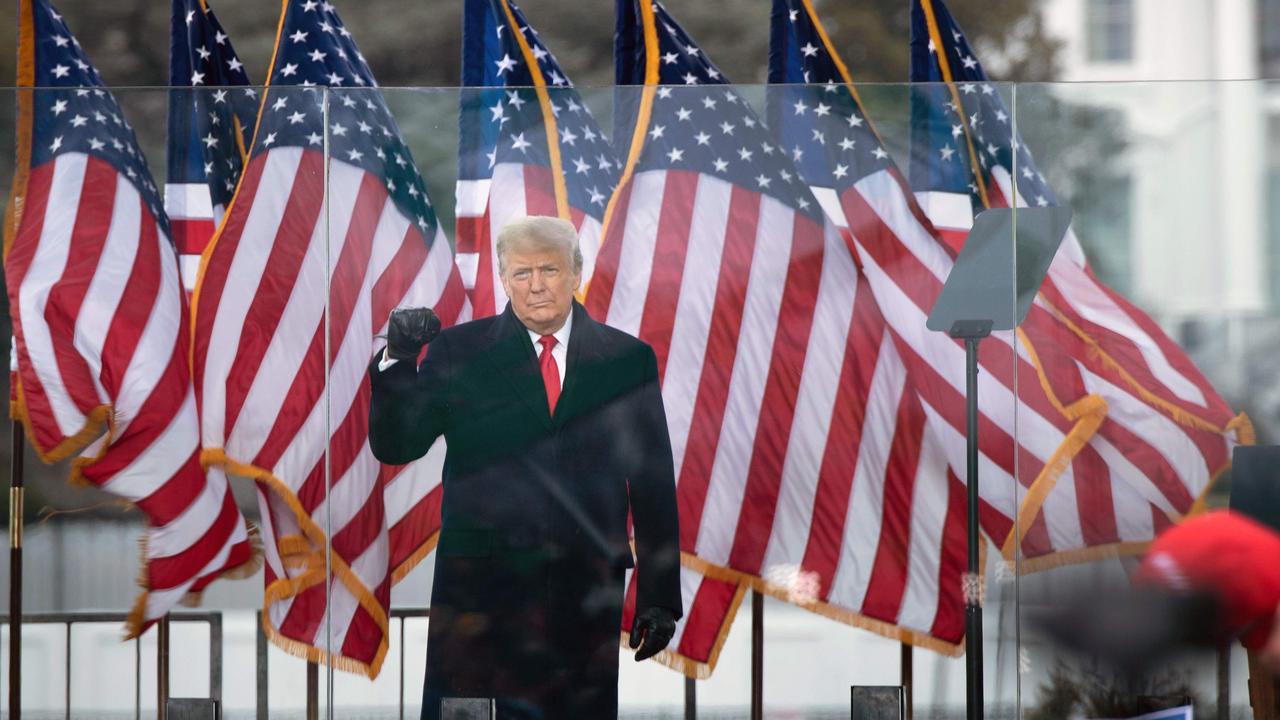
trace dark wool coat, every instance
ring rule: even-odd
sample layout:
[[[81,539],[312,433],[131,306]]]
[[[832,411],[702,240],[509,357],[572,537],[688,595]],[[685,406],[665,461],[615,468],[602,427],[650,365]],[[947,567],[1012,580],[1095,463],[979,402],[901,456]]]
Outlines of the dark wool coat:
[[[442,529],[437,549],[429,628],[423,718],[438,719],[442,697],[495,697],[500,718],[616,718],[617,660],[625,568],[637,566],[637,610],[664,606],[680,616],[678,528],[672,458],[653,351],[646,343],[595,321],[575,302],[565,378],[554,416],[550,414],[535,351],[527,331],[508,306],[503,314],[447,328],[430,344],[422,365],[401,361],[379,372],[377,355],[371,367],[370,443],[375,457],[387,464],[403,464],[421,457],[440,435],[448,441],[443,477]],[[628,510],[634,519],[635,563],[628,540]]]

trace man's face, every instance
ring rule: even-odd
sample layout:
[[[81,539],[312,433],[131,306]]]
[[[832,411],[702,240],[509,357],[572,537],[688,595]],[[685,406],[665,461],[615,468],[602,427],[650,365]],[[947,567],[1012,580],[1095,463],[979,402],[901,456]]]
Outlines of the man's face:
[[[506,253],[504,270],[501,277],[504,289],[510,298],[515,315],[528,329],[543,335],[554,333],[562,326],[571,311],[574,292],[579,288],[581,280],[580,272],[574,272],[572,263],[562,252],[554,250],[525,252],[512,249]]]

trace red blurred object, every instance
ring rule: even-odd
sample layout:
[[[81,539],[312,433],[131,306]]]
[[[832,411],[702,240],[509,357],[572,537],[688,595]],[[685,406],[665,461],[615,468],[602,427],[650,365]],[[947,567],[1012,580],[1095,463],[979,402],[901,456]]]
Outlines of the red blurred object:
[[[1164,532],[1153,542],[1135,575],[1135,583],[1157,585],[1177,591],[1211,591],[1219,597],[1223,627],[1233,636],[1238,636],[1246,648],[1257,650],[1264,646],[1270,634],[1277,607],[1280,603],[1280,534],[1241,514],[1228,511],[1215,511],[1193,518]]]

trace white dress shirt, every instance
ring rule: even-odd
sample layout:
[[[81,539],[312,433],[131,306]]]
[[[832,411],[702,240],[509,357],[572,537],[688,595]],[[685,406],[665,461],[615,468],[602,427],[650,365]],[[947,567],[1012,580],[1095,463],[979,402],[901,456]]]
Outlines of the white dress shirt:
[[[557,341],[552,350],[552,355],[556,362],[561,386],[563,390],[567,365],[567,347],[571,334],[573,318],[571,311],[561,328],[553,334]],[[540,358],[542,347],[539,342],[541,335],[531,330],[527,330],[536,355]],[[378,365],[379,372],[384,371],[396,363],[398,359],[389,358],[384,347],[384,353]]]

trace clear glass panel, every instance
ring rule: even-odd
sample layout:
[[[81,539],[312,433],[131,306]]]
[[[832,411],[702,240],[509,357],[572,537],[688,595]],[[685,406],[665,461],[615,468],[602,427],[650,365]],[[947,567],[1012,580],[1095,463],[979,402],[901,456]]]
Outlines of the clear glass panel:
[[[77,287],[83,295],[75,341],[97,374],[96,396],[114,405],[115,439],[103,459],[84,468],[84,484],[67,484],[71,460],[43,466],[27,444],[23,678],[28,712],[62,713],[69,697],[73,713],[154,711],[164,683],[171,698],[219,698],[228,713],[253,714],[259,691],[268,712],[303,711],[306,700],[306,663],[264,640],[260,618],[265,583],[261,562],[251,562],[214,581],[223,569],[245,564],[258,540],[246,536],[245,520],[264,536],[285,540],[268,551],[275,593],[293,576],[301,586],[324,582],[323,558],[308,576],[309,549],[292,514],[274,522],[263,518],[257,496],[271,497],[277,484],[271,431],[284,415],[268,396],[284,376],[257,366],[281,314],[261,307],[263,287],[281,288],[289,258],[266,257],[264,236],[228,226],[209,255],[210,280],[200,288],[201,309],[191,321],[186,302],[204,252],[240,178],[250,140],[259,89],[150,89],[99,91],[36,91],[34,110],[62,119],[61,154],[52,148],[60,134],[39,130],[14,252],[39,245],[41,254],[61,249],[71,260],[51,295],[47,324],[65,338]],[[151,589],[148,617],[174,609],[167,641],[154,625],[136,642],[119,642],[125,618],[136,606],[140,536],[156,525],[145,544]],[[193,369],[208,422],[202,428],[189,384],[187,330],[194,331]],[[323,189],[322,162],[292,172],[299,184]],[[296,384],[323,397],[324,373],[322,368]],[[317,96],[295,89],[274,96],[297,106]],[[51,413],[31,410],[32,429],[47,428]],[[323,285],[322,262],[300,278]],[[249,313],[257,292],[256,318],[236,323],[226,318]],[[165,128],[189,143],[164,147]],[[200,607],[188,610],[178,603],[189,589]],[[22,298],[41,296],[38,285],[24,285]],[[262,176],[270,184],[285,174],[277,169]],[[43,359],[29,365],[47,372],[52,365]],[[166,123],[169,111],[189,124]],[[85,178],[75,187],[62,187],[68,178]],[[31,225],[42,207],[45,225]],[[169,220],[157,226],[162,204]],[[38,342],[38,325],[25,332]],[[286,616],[272,620],[273,633]]]
[[[692,519],[679,578],[682,619],[669,655],[637,665],[629,648],[611,645],[635,615],[628,571],[611,567],[608,582],[577,597],[554,592],[561,624],[620,614],[605,633],[623,717],[678,713],[688,697],[687,673],[702,711],[739,717],[751,709],[754,603],[761,602],[762,696],[767,711],[819,717],[846,712],[851,686],[900,684],[905,638],[920,646],[910,655],[916,712],[961,713],[965,697],[962,648],[965,557],[964,350],[941,334],[920,330],[959,246],[932,213],[939,198],[913,194],[911,109],[921,88],[876,84],[833,102],[830,88],[678,88],[646,99],[640,89],[550,89],[544,99],[558,123],[566,202],[589,263],[584,307],[591,317],[639,336],[657,350],[667,422],[680,468],[665,503]],[[164,128],[167,110],[196,108],[194,161],[171,163],[155,132],[139,133],[168,211],[181,280],[194,278],[217,216],[229,212],[205,265],[194,314],[194,370],[202,399],[204,461],[227,474],[239,508],[266,542],[265,568],[244,580],[211,583],[197,615],[170,625],[168,679],[171,696],[221,696],[227,714],[299,713],[307,706],[309,653],[321,712],[417,715],[423,692],[443,447],[409,470],[378,466],[363,445],[362,384],[389,310],[398,305],[434,305],[449,325],[480,315],[474,293],[485,248],[493,258],[494,211],[556,214],[556,189],[536,163],[520,169],[516,138],[499,134],[492,175],[481,144],[466,145],[457,119],[479,101],[487,122],[496,103],[513,117],[539,93],[429,89],[324,91],[294,88],[265,91],[267,124],[250,134],[225,90],[134,90],[115,93],[135,127]],[[27,611],[72,613],[71,658],[108,661],[120,677],[89,685],[75,659],[68,682],[75,711],[156,707],[160,639],[152,629],[138,645],[115,643],[115,622],[81,625],[89,611],[127,612],[132,601],[133,544],[146,525],[139,510],[48,513],[108,500],[67,484],[28,457]],[[1016,581],[987,547],[986,699],[992,714],[1011,715],[1017,694]],[[23,634],[29,709],[57,712],[63,704],[67,631],[33,623]],[[586,401],[576,411],[596,419],[563,450],[577,473],[618,472],[614,446],[629,441],[632,425]],[[998,337],[983,342],[983,414],[997,418],[992,437],[1006,440],[1012,411],[1010,341]],[[985,536],[1006,537],[1021,501],[995,441],[983,487]],[[620,509],[608,500],[544,495],[542,511],[577,538]],[[630,147],[634,110],[648,102],[651,110],[623,205],[616,207],[616,251],[601,228]],[[510,605],[554,588],[537,577],[493,591]],[[519,485],[484,497],[515,517],[536,504],[512,499]],[[822,124],[835,111],[844,128],[790,123],[798,101]],[[495,371],[476,380],[475,393],[506,391]],[[456,258],[470,254],[473,277],[448,279]],[[625,513],[603,537],[626,549]],[[574,362],[566,356],[565,402],[574,403]],[[236,143],[236,120],[245,152],[204,153]],[[358,237],[378,239],[349,265]],[[326,666],[318,649],[339,649],[343,659]],[[599,589],[625,604],[592,606]],[[489,292],[502,285],[489,259]],[[520,625],[506,635],[514,644],[530,630]],[[1001,136],[974,136],[980,151]]]
[[[1105,401],[1104,419],[1073,454],[1044,502],[1044,514],[1051,520],[1055,501],[1070,533],[1056,536],[1086,548],[1066,563],[1029,576],[1023,584],[1024,648],[1030,670],[1024,678],[1023,708],[1032,713],[1083,687],[1111,699],[1083,709],[1091,715],[1126,716],[1194,700],[1197,713],[1247,712],[1247,661],[1238,641],[1220,656],[1211,648],[1175,657],[1161,651],[1156,639],[1176,638],[1187,629],[1160,613],[1169,610],[1152,600],[1138,613],[1130,585],[1165,584],[1155,565],[1192,568],[1201,542],[1219,530],[1188,530],[1190,551],[1152,553],[1165,560],[1139,562],[1147,542],[1193,513],[1223,509],[1229,501],[1231,447],[1267,438],[1274,414],[1255,388],[1268,385],[1257,373],[1275,307],[1269,302],[1276,276],[1269,261],[1268,165],[1271,149],[1265,106],[1272,88],[1261,82],[1018,85],[1015,117],[1027,151],[1019,154],[1022,203],[1033,208],[1041,199],[1073,209],[1073,224],[1037,302],[1056,317],[1067,363],[1052,371],[1047,388],[1080,405]],[[1115,670],[1114,647],[1091,628],[1128,616],[1130,664],[1146,664],[1132,681]],[[1047,615],[1078,634],[1067,642],[1037,621]],[[1026,403],[1019,408],[1019,437],[1034,436]],[[1233,540],[1218,540],[1211,564],[1227,562]],[[1087,624],[1063,618],[1089,610],[1095,619]],[[1196,570],[1186,570],[1193,586],[1205,582]],[[1085,653],[1067,652],[1070,645],[1084,646]],[[1022,379],[1029,394],[1035,378]]]
[[[1014,87],[995,83],[962,83],[912,86],[908,176],[922,215],[932,224],[916,237],[899,233],[899,240],[934,273],[936,283],[947,282],[948,300],[938,302],[939,326],[957,339],[948,341],[942,332],[926,331],[927,342],[937,343],[940,351],[921,353],[913,375],[932,430],[948,464],[939,470],[950,473],[952,521],[941,544],[945,553],[956,553],[964,575],[953,580],[959,587],[943,589],[964,600],[976,598],[980,612],[966,611],[983,627],[980,642],[982,703],[988,716],[1011,717],[1018,712],[1020,657],[1018,603],[1019,578],[1015,548],[1024,537],[1028,488],[1048,455],[1044,448],[1023,446],[1016,434],[1018,383],[1031,366],[1020,351],[1015,355],[1016,338],[1010,327],[1014,246],[1013,219],[996,220],[1009,201],[999,168],[1012,154],[1010,101]],[[948,698],[937,703],[943,712],[960,713],[970,702],[968,688],[979,684],[968,665],[959,665]],[[966,538],[971,492],[977,500],[976,515],[981,533],[974,548]],[[965,367],[970,343],[976,350],[975,376]],[[981,552],[976,574],[970,574],[968,552]],[[967,408],[972,405],[977,427],[971,431]],[[901,309],[889,308],[885,314],[895,318]],[[971,451],[966,441],[974,431],[975,444]],[[977,465],[970,479],[970,453]],[[987,210],[995,210],[988,218],[977,220]]]
[[[1280,263],[1270,207],[1278,133],[1266,119],[1270,82],[1106,85],[860,85],[857,100],[827,86],[571,90],[270,90],[263,113],[274,118],[221,168],[173,166],[159,140],[170,108],[201,108],[198,147],[236,142],[213,124],[232,121],[217,90],[116,90],[157,183],[116,184],[167,205],[179,279],[192,277],[225,196],[192,201],[207,171],[241,186],[208,261],[192,325],[210,492],[222,468],[241,514],[267,538],[266,567],[245,580],[212,582],[196,613],[170,625],[170,695],[222,698],[229,717],[257,712],[302,713],[307,701],[309,648],[340,651],[343,660],[315,666],[318,704],[326,714],[417,715],[424,691],[432,610],[439,638],[468,647],[464,630],[501,630],[501,662],[526,655],[564,669],[566,629],[596,622],[608,647],[591,668],[608,670],[624,718],[679,714],[691,684],[704,715],[750,714],[757,591],[765,712],[819,718],[847,713],[850,686],[899,685],[903,638],[912,641],[914,711],[959,717],[965,703],[966,488],[964,343],[921,328],[968,237],[975,209],[1019,207],[991,244],[1025,262],[1034,207],[1070,206],[1073,227],[1019,336],[1001,330],[980,342],[978,383],[985,707],[993,718],[1043,711],[1061,690],[1114,679],[1047,633],[1042,619],[1096,598],[1122,598],[1146,542],[1195,508],[1226,505],[1231,444],[1274,435],[1267,361]],[[526,214],[559,215],[563,204],[585,254],[581,329],[601,321],[651,345],[675,467],[649,506],[633,480],[649,467],[629,454],[645,436],[629,402],[650,375],[628,385],[567,346],[560,399],[568,406],[549,466],[578,481],[569,491],[530,470],[545,438],[510,381],[545,403],[546,390],[532,340],[520,367],[492,368],[496,350],[460,367],[448,411],[485,417],[458,441],[492,477],[458,460],[459,489],[479,472],[487,491],[447,495],[442,445],[406,469],[375,462],[409,460],[383,446],[366,449],[369,364],[394,306],[434,306],[448,327],[501,312],[507,301],[493,243],[501,225]],[[156,707],[161,639],[153,628],[136,644],[117,641],[136,596],[137,545],[154,504],[118,508],[110,494],[67,484],[68,461],[45,467],[27,447],[24,599],[30,622],[24,630],[24,698],[30,712],[61,713],[69,686],[74,713]],[[661,586],[627,590],[656,556],[645,539],[656,509],[678,509],[680,619],[669,654],[639,665],[619,639]],[[1190,691],[1204,713],[1219,699],[1217,657],[1206,653],[1164,664],[1146,685],[1117,686],[1123,707],[1081,706],[1080,713],[1118,715]],[[125,173],[142,165],[105,149],[125,131],[73,91],[41,91],[35,107],[105,127],[77,138]],[[1231,708],[1245,707],[1247,661],[1233,644],[1225,687]],[[611,563],[630,552],[626,509],[639,503],[638,574]],[[436,582],[440,511],[460,524],[444,540],[451,591]],[[458,605],[458,587],[469,584],[504,615]],[[551,180],[546,118],[554,118],[563,190]],[[462,674],[493,668],[459,651],[448,660]],[[0,131],[14,130],[13,102],[5,104]],[[138,382],[162,384],[159,364]],[[258,618],[268,592],[268,639]],[[411,390],[382,397],[410,403]]]
[[[583,247],[585,291],[575,329],[602,321],[653,346],[676,464],[675,489],[659,505],[681,509],[681,623],[662,663],[700,679],[692,686],[703,712],[747,715],[751,708],[753,608],[762,602],[763,698],[767,710],[815,717],[847,712],[851,686],[900,684],[905,638],[923,647],[910,654],[918,712],[961,712],[965,699],[963,648],[965,564],[964,346],[940,333],[920,331],[959,245],[934,229],[905,180],[912,145],[907,86],[860,87],[859,104],[825,86],[788,90],[757,86],[586,90],[334,90],[329,131],[330,323],[344,323],[355,296],[379,309],[364,332],[379,333],[391,306],[434,306],[447,326],[503,311],[509,290],[493,260],[501,225],[525,215],[556,215],[559,191]],[[456,648],[425,671],[516,687],[545,672],[530,657],[568,668],[574,661],[567,632],[547,633],[558,622],[580,628],[618,611],[604,644],[633,620],[632,572],[576,590],[545,552],[567,553],[580,573],[626,524],[607,489],[637,434],[630,400],[568,393],[601,392],[593,383],[625,381],[627,369],[580,366],[571,339],[563,388],[572,414],[552,421],[561,454],[550,475],[588,476],[604,489],[562,491],[538,478],[543,428],[518,388],[546,403],[532,344],[501,369],[485,352],[453,350],[418,370],[418,384],[451,362],[447,418],[384,423],[374,453],[399,462],[427,454],[417,465],[383,469],[388,548],[414,568],[392,592],[392,612],[433,604],[441,645]],[[402,643],[394,617],[380,677],[372,684],[353,673],[335,673],[336,709],[398,704],[402,671],[406,713],[420,703],[427,620],[409,621]],[[1001,595],[988,609],[985,639],[987,702],[993,713],[1012,715],[1017,691],[1015,579],[983,548]],[[656,663],[637,664],[619,647],[616,684],[622,716],[678,713],[688,696],[681,674]],[[987,453],[1000,458],[1013,429],[1012,356],[1007,336],[984,345],[983,368],[1001,378],[983,409],[1004,425]],[[1011,464],[984,487],[986,533],[1009,534],[1018,502]],[[460,311],[448,285],[419,269],[436,261],[422,235],[453,245],[469,308]],[[409,528],[418,504],[444,502],[446,555],[414,553],[440,520]],[[343,257],[359,227],[372,244],[361,295],[352,296]],[[461,449],[440,489],[441,447],[413,434],[414,422],[456,432]],[[331,428],[338,428],[354,371],[330,366]],[[374,384],[374,418],[427,389]],[[385,101],[422,176],[401,165],[380,103]],[[393,271],[419,278],[398,297],[382,297],[376,279]],[[500,318],[470,330],[522,343],[522,331]],[[558,159],[547,151],[546,117],[555,118]],[[994,131],[972,141],[989,155],[1003,137]],[[448,347],[477,341],[461,329],[443,334]],[[550,676],[525,694],[534,703],[557,682]],[[413,245],[403,268],[378,260]],[[812,111],[802,126],[790,124],[798,101]],[[558,191],[546,168],[563,166],[566,186]],[[378,214],[360,223],[358,209],[371,197]],[[627,166],[630,179],[610,203],[610,190]],[[594,604],[611,597],[624,605],[602,613]],[[427,192],[434,219],[408,188]],[[655,563],[642,538],[637,563]],[[570,694],[585,695],[593,684],[581,679]],[[645,130],[633,128],[639,109],[646,108]],[[333,615],[329,632],[351,632]],[[481,662],[496,645],[506,658]],[[373,136],[349,133],[365,121]],[[825,125],[834,106],[842,126]],[[329,457],[345,452],[335,438]]]
[[[210,89],[196,96],[198,151],[186,166],[170,166],[171,173],[189,178],[187,190],[210,202],[221,220],[220,230],[206,246],[195,300],[193,357],[202,400],[202,429],[206,461],[225,471],[245,495],[263,543],[262,569],[242,585],[243,599],[233,601],[237,612],[223,613],[225,706],[241,711],[302,712],[308,705],[309,673],[316,673],[318,706],[325,708],[324,670],[303,660],[318,660],[325,627],[326,555],[325,490],[322,478],[326,376],[323,353],[312,348],[324,339],[315,329],[324,315],[324,234],[323,91],[303,88]],[[263,112],[298,119],[294,147],[275,152],[287,139],[279,126],[253,127],[258,102],[264,103]],[[250,112],[240,112],[248,100]]]
[[[243,518],[253,518],[251,491],[232,495],[221,475],[207,477],[199,466],[199,427],[187,367],[187,310],[180,256],[200,253],[179,243],[163,212],[175,178],[165,171],[166,108],[197,104],[193,95],[172,96],[163,88],[106,91],[101,89],[5,91],[0,127],[30,151],[4,183],[5,194],[19,201],[5,275],[15,283],[6,298],[4,338],[17,334],[9,318],[20,317],[24,343],[15,354],[22,393],[5,377],[6,396],[16,399],[27,432],[20,443],[24,456],[23,609],[23,700],[29,713],[83,713],[155,711],[160,679],[156,621],[169,608],[189,616],[173,625],[170,653],[183,647],[187,661],[171,663],[167,680],[173,694],[209,696],[213,689],[210,623],[220,624],[220,610],[251,616],[261,597],[253,581],[205,584],[233,566],[243,566],[252,553]],[[179,604],[186,596],[203,601],[206,611],[193,617]],[[11,427],[5,428],[5,475],[12,480]],[[148,627],[140,641],[120,642],[129,625]],[[17,127],[18,112],[26,108],[35,122]],[[201,221],[212,231],[208,200]],[[9,553],[2,569],[11,588]],[[18,164],[7,145],[7,164]]]

